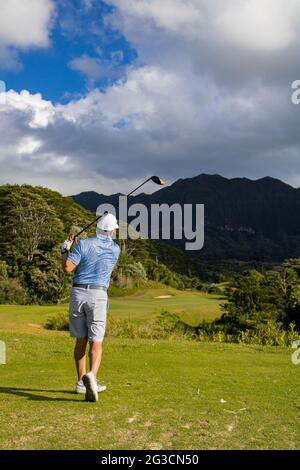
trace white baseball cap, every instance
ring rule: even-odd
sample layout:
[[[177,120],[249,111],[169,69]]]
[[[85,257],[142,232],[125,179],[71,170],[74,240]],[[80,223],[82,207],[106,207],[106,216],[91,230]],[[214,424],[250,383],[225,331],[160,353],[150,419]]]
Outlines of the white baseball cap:
[[[98,223],[97,226],[98,229],[109,232],[119,228],[116,217],[113,214],[107,213],[105,215],[104,214]]]

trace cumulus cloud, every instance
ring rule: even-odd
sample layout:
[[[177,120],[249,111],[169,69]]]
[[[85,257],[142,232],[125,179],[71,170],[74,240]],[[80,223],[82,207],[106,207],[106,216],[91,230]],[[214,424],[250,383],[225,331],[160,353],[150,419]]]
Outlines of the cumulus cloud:
[[[300,186],[299,156],[300,148],[299,121],[300,109],[291,104],[291,82],[298,77],[299,63],[298,50],[300,46],[298,1],[290,0],[265,1],[257,0],[209,0],[109,0],[115,9],[108,21],[120,30],[137,50],[139,60],[127,70],[127,76],[103,91],[93,89],[84,97],[64,105],[47,102],[39,95],[31,95],[25,91],[19,94],[13,91],[7,93],[7,105],[0,107],[0,129],[4,138],[0,145],[0,157],[4,171],[1,175],[2,181],[23,181],[47,185],[68,193],[94,189],[103,192],[124,191],[145,175],[158,173],[170,180],[206,172],[235,176],[261,177],[269,174]],[[100,75],[100,64],[91,63],[86,56],[78,59],[72,66],[93,77]]]
[[[272,0],[256,0],[249,2],[241,1],[236,1],[222,2],[222,7],[215,18],[214,25],[219,35],[230,41],[233,45],[238,44],[245,48],[270,52],[284,49],[299,40],[299,29],[300,21],[299,19],[300,7],[298,0],[276,0],[276,3]]]
[[[0,30],[0,68],[20,68],[17,58],[17,50],[27,50],[28,48],[45,47],[49,46],[49,36],[52,16],[54,12],[54,5],[52,0],[1,0]]]
[[[136,31],[136,21],[141,21],[144,27],[151,28],[155,27],[190,39],[203,40],[204,36],[210,35],[220,39],[230,41],[233,47],[242,47],[259,50],[277,50],[288,46],[293,42],[299,39],[299,19],[300,6],[297,0],[252,0],[248,1],[242,0],[209,0],[175,0],[142,0],[138,2],[134,0],[109,0],[117,8],[121,19],[128,32],[132,28]]]

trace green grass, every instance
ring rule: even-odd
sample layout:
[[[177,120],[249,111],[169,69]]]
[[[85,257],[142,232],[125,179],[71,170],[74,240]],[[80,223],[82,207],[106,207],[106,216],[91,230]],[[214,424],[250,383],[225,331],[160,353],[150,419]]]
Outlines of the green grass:
[[[49,315],[58,311],[59,307],[11,307],[1,306],[0,311],[0,339],[6,341],[8,364],[0,366],[0,449],[239,449],[300,449],[300,407],[299,380],[300,366],[293,365],[290,358],[292,350],[285,348],[268,348],[226,344],[201,343],[184,341],[106,339],[100,378],[109,388],[97,404],[85,403],[82,397],[72,393],[75,379],[72,357],[73,342],[66,333],[45,330],[39,327]],[[126,304],[134,317],[152,315],[156,300],[150,291],[143,296],[126,299]],[[112,301],[112,315],[129,314],[119,298]],[[179,293],[177,306],[180,310],[193,293]]]
[[[221,313],[220,306],[221,300],[220,296],[206,294],[194,291],[188,292],[175,290],[175,289],[158,288],[156,289],[150,289],[139,292],[133,296],[121,298],[114,298],[110,301],[112,314],[119,318],[129,317],[133,320],[138,321],[146,320],[158,313],[164,308],[174,313],[178,313],[180,317],[188,323],[195,326],[199,324],[204,319],[213,319]],[[161,296],[169,296],[169,298],[160,299]]]
[[[120,318],[129,318],[135,321],[144,321],[158,314],[163,308],[179,314],[182,319],[194,326],[204,319],[212,319],[220,314],[220,308],[221,298],[215,295],[211,295],[193,291],[189,292],[174,290],[176,289],[157,288],[153,289],[145,289],[133,295],[124,297],[115,297],[110,299],[110,315]],[[33,331],[42,326],[49,317],[59,312],[67,311],[68,305],[44,306],[28,306],[0,305],[0,310],[1,328],[7,330],[14,329],[17,320],[19,327],[29,332]],[[162,299],[156,298],[162,296],[170,296],[170,298]]]

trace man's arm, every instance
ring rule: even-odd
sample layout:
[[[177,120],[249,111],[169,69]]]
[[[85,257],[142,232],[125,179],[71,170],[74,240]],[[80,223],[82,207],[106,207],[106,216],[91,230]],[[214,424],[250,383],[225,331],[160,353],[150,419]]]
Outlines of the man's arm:
[[[69,255],[69,252],[62,254],[62,266],[64,270],[66,273],[70,273],[73,272],[76,267],[76,265],[71,261],[67,259]]]
[[[73,235],[70,235],[68,239],[63,243],[61,247],[62,261],[62,266],[65,272],[67,273],[71,273],[76,268],[76,264],[75,264],[70,260],[68,259],[70,252],[71,247],[76,243],[76,240]]]

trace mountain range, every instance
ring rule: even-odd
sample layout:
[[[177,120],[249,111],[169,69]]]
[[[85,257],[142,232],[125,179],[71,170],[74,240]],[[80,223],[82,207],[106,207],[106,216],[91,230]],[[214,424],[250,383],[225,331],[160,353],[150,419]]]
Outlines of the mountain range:
[[[145,204],[148,208],[152,203],[159,204],[205,204],[205,242],[204,247],[201,251],[186,252],[186,256],[198,262],[243,262],[276,263],[290,257],[300,257],[300,222],[298,218],[300,214],[300,190],[293,187],[277,179],[267,177],[256,180],[252,180],[245,178],[236,178],[230,179],[217,175],[210,175],[202,174],[195,177],[184,179],[180,179],[171,185],[163,188],[151,195],[143,193],[130,198],[130,203],[136,202]],[[92,192],[85,192],[72,196],[74,201],[89,210],[95,211],[100,204],[117,202],[118,194],[109,196]],[[170,243],[183,250],[185,241],[171,240]]]

